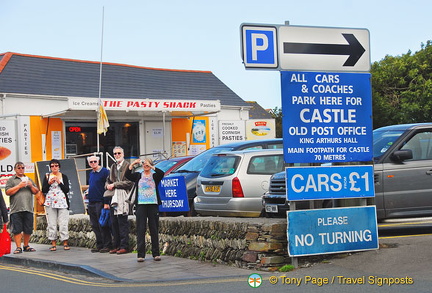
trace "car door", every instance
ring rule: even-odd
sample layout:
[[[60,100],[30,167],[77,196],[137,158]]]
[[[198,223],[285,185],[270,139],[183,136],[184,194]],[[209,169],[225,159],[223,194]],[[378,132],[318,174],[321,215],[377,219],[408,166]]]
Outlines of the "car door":
[[[398,149],[411,149],[413,153],[413,159],[407,160],[401,163],[391,162],[389,161],[383,164],[382,182],[383,184],[383,202],[386,213],[386,217],[394,217],[417,216],[432,214],[432,131],[418,131],[405,140]]]

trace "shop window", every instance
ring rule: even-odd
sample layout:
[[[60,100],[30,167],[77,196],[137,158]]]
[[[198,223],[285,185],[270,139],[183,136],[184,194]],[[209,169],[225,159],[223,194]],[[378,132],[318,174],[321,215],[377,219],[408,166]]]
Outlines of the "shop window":
[[[139,126],[137,122],[110,122],[110,126],[106,135],[99,135],[99,150],[104,153],[107,152],[112,155],[112,151],[115,146],[121,146],[124,150],[126,159],[140,156],[139,155]],[[66,155],[72,155],[87,154],[97,152],[97,140],[96,123],[74,122],[66,122]]]

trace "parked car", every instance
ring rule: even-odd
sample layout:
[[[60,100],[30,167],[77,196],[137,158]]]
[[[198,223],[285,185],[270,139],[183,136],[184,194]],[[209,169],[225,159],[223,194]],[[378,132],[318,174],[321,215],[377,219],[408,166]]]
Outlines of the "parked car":
[[[216,146],[205,151],[199,154],[177,170],[172,172],[164,178],[168,178],[172,176],[177,176],[181,175],[185,177],[185,182],[187,190],[189,205],[191,211],[188,215],[195,215],[193,200],[196,195],[196,180],[199,174],[212,155],[218,153],[222,152],[249,149],[283,149],[283,141],[280,137],[275,139],[257,140],[235,142]]]
[[[377,208],[377,217],[379,221],[390,218],[432,216],[432,123],[418,123],[412,124],[395,125],[380,128],[373,131],[373,150],[375,193],[375,204]],[[289,204],[286,200],[285,171],[271,176],[269,190],[263,197],[263,203],[268,216],[281,216],[286,217],[286,212],[289,208]]]
[[[178,169],[193,158],[195,157],[193,156],[184,156],[182,157],[175,157],[160,161],[155,164],[155,166],[164,171],[166,176],[167,175],[174,171]]]
[[[212,156],[200,174],[197,179],[197,195],[194,200],[195,211],[200,215],[223,216],[257,217],[263,214],[263,207],[261,203],[261,197],[268,189],[269,182],[271,175],[284,169],[283,149],[270,150],[248,150],[218,153]]]

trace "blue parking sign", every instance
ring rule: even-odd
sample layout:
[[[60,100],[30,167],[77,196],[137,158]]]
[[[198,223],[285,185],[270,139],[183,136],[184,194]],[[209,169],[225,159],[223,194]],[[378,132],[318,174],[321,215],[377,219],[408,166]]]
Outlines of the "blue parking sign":
[[[243,60],[246,68],[270,67],[278,68],[277,49],[277,31],[276,27],[268,26],[251,26],[243,25],[242,30]]]

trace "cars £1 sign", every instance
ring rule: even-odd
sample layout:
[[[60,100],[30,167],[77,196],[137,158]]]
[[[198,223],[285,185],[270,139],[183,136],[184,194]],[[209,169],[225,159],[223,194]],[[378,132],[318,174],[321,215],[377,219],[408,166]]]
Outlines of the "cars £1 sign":
[[[370,73],[333,73],[311,72],[299,72],[281,71],[282,93],[282,108],[289,112],[283,116],[284,159],[287,163],[304,163],[372,161],[372,110]]]
[[[309,167],[291,167],[286,169],[287,187],[287,199],[291,201],[325,199],[350,198],[374,197],[374,179],[373,166],[369,165],[361,165],[359,166],[331,166]]]

